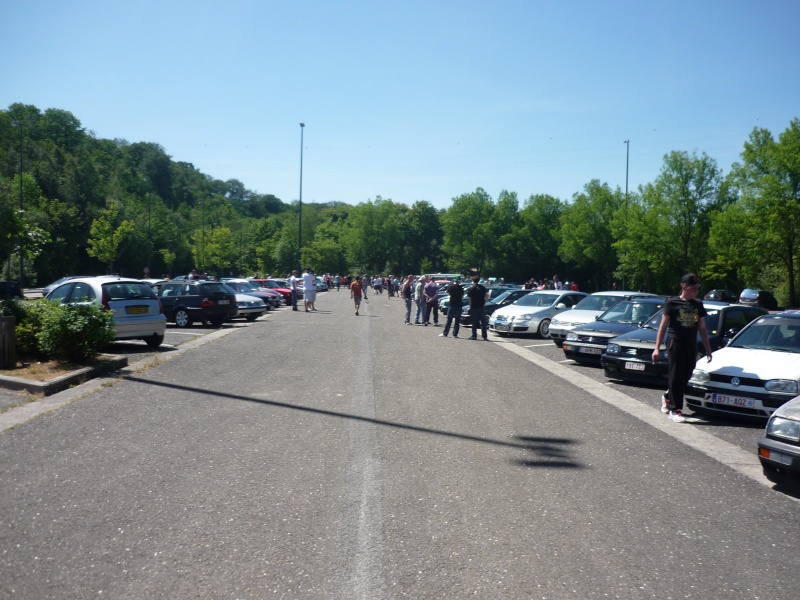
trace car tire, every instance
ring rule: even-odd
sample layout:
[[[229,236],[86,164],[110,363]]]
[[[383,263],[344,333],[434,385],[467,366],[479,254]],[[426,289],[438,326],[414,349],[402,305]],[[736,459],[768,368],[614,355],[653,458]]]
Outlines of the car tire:
[[[155,349],[159,347],[163,343],[164,339],[164,335],[154,335],[149,337],[144,340],[149,347]]]
[[[173,318],[174,322],[178,327],[183,328],[191,326],[193,321],[191,316],[187,309],[179,308],[174,313]]]
[[[538,333],[542,338],[546,339],[550,338],[550,319],[545,319],[540,322],[538,329]]]

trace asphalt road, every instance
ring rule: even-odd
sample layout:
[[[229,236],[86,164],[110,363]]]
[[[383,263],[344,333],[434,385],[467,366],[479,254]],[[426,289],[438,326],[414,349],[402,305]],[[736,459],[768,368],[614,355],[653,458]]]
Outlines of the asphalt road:
[[[121,379],[96,386],[53,411],[0,433],[0,598],[317,598],[348,599],[415,598],[765,598],[794,600],[799,585],[799,500],[769,487],[759,475],[753,447],[761,428],[729,422],[670,423],[657,409],[660,390],[608,384],[599,369],[571,366],[551,342],[530,338],[475,341],[438,338],[442,328],[402,326],[402,301],[374,295],[355,318],[346,291],[318,295],[318,313],[281,311]]]

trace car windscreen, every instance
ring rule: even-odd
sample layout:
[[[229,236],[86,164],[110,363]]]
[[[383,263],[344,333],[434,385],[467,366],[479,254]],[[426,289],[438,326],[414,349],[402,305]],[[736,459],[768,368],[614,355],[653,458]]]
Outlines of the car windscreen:
[[[740,333],[728,346],[732,347],[754,349],[764,349],[778,351],[800,353],[800,320],[793,318],[772,317],[758,319]]]
[[[542,294],[532,293],[522,297],[514,303],[514,305],[521,306],[541,306],[539,307],[551,306],[560,296],[557,294]]]
[[[654,314],[662,308],[663,304],[651,303],[646,303],[634,301],[623,301],[614,306],[598,318],[598,321],[607,322],[632,323],[639,323],[644,322],[651,318]]]
[[[238,282],[227,281],[224,284],[229,287],[236,292],[245,293],[252,292],[253,290],[249,285]]]
[[[579,302],[574,308],[576,310],[588,310],[605,311],[624,299],[622,296],[606,295],[595,294],[586,297]]]

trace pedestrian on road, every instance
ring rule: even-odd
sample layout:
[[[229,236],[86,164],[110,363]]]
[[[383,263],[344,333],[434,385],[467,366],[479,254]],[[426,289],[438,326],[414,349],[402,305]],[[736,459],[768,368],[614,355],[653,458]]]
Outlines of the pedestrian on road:
[[[694,272],[683,276],[680,281],[681,295],[669,298],[666,302],[662,319],[657,334],[656,345],[651,357],[654,363],[658,361],[660,354],[660,346],[666,332],[668,332],[666,341],[668,362],[668,389],[662,397],[661,410],[671,420],[678,423],[683,423],[687,420],[682,414],[685,390],[696,364],[697,358],[697,349],[696,342],[698,330],[705,349],[707,361],[711,363],[712,357],[705,320],[707,313],[701,301],[695,299],[701,286]]]
[[[413,295],[414,293],[414,279],[413,275],[408,275],[403,285],[400,293],[405,303],[405,316],[404,325],[411,325],[410,319]]]
[[[477,340],[477,328],[480,326],[482,333],[482,339],[487,342],[488,321],[484,310],[489,292],[480,282],[479,276],[475,275],[473,278],[473,283],[467,292],[469,303],[469,311],[472,323],[472,334],[469,340]]]
[[[293,312],[298,310],[297,304],[298,286],[298,274],[297,270],[293,270],[291,276],[289,280],[291,293],[292,308]]]
[[[447,288],[447,292],[449,296],[449,305],[447,314],[447,318],[444,331],[440,336],[447,337],[451,327],[451,323],[455,321],[453,328],[453,338],[458,338],[458,335],[463,307],[464,288],[460,284],[460,277],[456,276],[451,284]]]
[[[312,273],[310,268],[306,268],[305,273],[303,276],[304,298],[304,303],[305,311],[315,310],[314,307],[316,282],[316,278]]]
[[[355,316],[359,316],[359,310],[362,298],[362,293],[364,289],[361,280],[361,276],[356,276],[355,281],[350,285],[351,293],[351,297],[354,301],[355,305]]]
[[[414,295],[416,304],[415,325],[419,325],[424,321],[425,309],[424,294],[423,292],[425,283],[427,282],[427,276],[421,275],[415,286],[415,295]],[[422,322],[419,318],[422,317]]]
[[[425,304],[426,308],[424,325],[426,326],[430,324],[431,313],[433,314],[434,326],[438,326],[438,287],[432,278],[428,278],[428,281],[423,289],[423,293],[425,300]]]

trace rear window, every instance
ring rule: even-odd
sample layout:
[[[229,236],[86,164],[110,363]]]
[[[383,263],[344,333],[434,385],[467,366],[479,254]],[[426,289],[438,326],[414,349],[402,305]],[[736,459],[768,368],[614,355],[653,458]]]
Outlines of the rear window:
[[[227,285],[220,283],[207,283],[203,285],[203,289],[205,293],[210,294],[232,294],[231,289]]]
[[[151,299],[156,298],[155,292],[149,285],[143,282],[116,282],[103,284],[103,291],[108,300],[113,301],[139,299]]]

